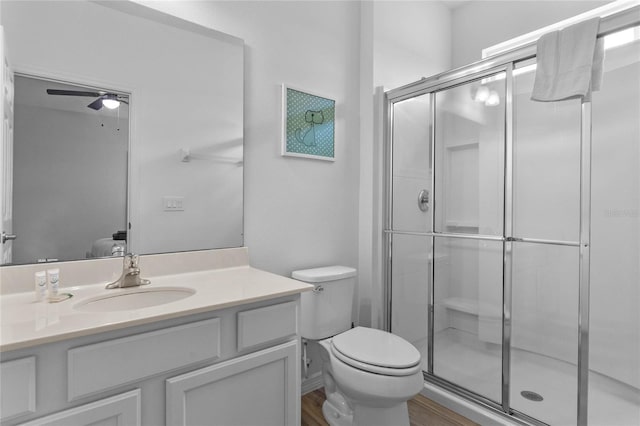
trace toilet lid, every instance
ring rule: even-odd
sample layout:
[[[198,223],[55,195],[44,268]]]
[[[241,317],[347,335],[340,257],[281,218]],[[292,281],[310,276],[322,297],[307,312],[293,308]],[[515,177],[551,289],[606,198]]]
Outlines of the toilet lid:
[[[383,371],[397,375],[412,374],[415,369],[420,370],[421,357],[418,350],[408,342],[400,337],[384,331],[363,327],[356,327],[332,338],[332,346],[335,350],[334,354],[341,360],[357,368],[384,374]]]

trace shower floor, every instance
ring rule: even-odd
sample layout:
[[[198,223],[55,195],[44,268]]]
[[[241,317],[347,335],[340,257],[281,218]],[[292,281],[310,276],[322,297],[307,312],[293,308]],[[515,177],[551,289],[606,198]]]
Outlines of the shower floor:
[[[562,361],[523,350],[512,349],[511,383],[511,408],[551,425],[576,425],[577,389],[576,366]],[[501,348],[497,345],[481,342],[472,333],[450,328],[437,333],[435,337],[434,371],[436,375],[498,402],[500,398],[501,364]],[[589,426],[640,426],[640,391],[597,373],[591,372],[589,378]],[[543,397],[543,401],[533,401],[521,396],[521,391],[532,391]],[[426,363],[426,341],[420,350]]]

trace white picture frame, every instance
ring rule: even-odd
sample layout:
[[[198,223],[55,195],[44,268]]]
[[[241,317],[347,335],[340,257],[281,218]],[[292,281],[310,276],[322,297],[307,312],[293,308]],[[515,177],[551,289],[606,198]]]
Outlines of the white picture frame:
[[[281,156],[297,157],[329,161],[335,161],[335,109],[336,101],[331,98],[282,84],[282,129]]]

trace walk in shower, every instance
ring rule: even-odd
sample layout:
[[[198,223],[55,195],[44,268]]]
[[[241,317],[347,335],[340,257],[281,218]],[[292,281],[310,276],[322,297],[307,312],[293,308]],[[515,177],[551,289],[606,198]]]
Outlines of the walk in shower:
[[[602,19],[600,37],[605,37],[604,86],[588,101],[534,102],[530,100],[536,68],[535,45],[527,46],[387,92],[386,183],[386,317],[388,329],[412,342],[422,352],[425,381],[490,410],[512,416],[514,421],[532,424],[571,425],[640,425],[640,26],[640,7]]]

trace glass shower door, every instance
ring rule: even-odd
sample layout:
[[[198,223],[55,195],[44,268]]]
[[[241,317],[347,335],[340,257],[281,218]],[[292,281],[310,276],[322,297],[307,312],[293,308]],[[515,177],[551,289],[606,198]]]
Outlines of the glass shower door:
[[[514,91],[513,99],[515,128],[513,146],[513,222],[512,263],[510,375],[510,406],[521,413],[550,424],[577,424],[579,289],[580,255],[579,251],[580,229],[581,102],[577,100],[544,103],[530,101],[535,73],[534,64],[517,64],[514,74]]]
[[[431,149],[431,96],[427,94],[395,103],[393,109],[394,124],[393,129],[392,174],[392,218],[391,229],[398,232],[391,235],[392,253],[391,272],[392,276],[391,301],[391,330],[411,343],[421,352],[424,370],[428,364],[428,340],[429,320],[426,308],[428,301],[428,279],[431,268],[431,238],[425,235],[432,230],[429,194],[431,187],[430,157]]]
[[[589,409],[588,416],[590,425],[640,425],[640,109],[640,26],[611,34],[605,38],[606,54],[603,88],[594,94],[592,113],[592,182],[591,215],[591,287],[589,373]]]
[[[499,404],[501,400],[502,343],[503,230],[505,118],[505,72],[496,74],[439,91],[435,93],[435,213],[434,217],[433,284],[434,315],[433,374]]]
[[[534,81],[535,59],[528,53],[500,65],[490,60],[388,92],[392,129],[386,164],[392,172],[388,177],[392,203],[387,205],[388,287],[391,331],[413,342],[421,351],[428,391],[432,385],[530,424],[575,425],[640,425],[640,193],[640,26],[605,35],[604,84],[588,103],[577,99],[554,102],[532,102],[530,98]],[[637,18],[619,28],[637,24]]]

